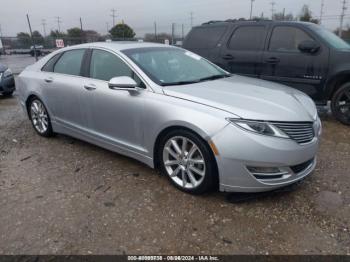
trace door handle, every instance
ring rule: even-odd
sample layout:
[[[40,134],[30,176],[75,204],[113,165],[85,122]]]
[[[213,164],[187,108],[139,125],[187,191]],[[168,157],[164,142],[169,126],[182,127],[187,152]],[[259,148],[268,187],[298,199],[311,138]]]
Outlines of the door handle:
[[[276,57],[271,57],[267,59],[264,61],[270,64],[276,64],[280,62],[280,59]]]
[[[84,85],[84,88],[87,90],[91,91],[96,89],[96,86],[94,84],[90,84],[88,85]]]
[[[49,78],[45,78],[44,81],[48,83],[49,83],[53,82],[53,78],[51,77],[47,77]]]
[[[234,58],[231,54],[227,54],[221,57],[225,60],[233,60]]]

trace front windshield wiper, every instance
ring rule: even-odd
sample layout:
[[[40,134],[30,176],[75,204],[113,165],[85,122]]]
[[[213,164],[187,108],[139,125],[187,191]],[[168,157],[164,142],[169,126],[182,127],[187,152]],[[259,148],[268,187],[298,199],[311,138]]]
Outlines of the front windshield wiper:
[[[163,86],[167,86],[182,85],[191,84],[200,82],[200,80],[192,80],[190,81],[181,81],[168,83],[164,83],[160,84]]]
[[[182,81],[167,83],[160,84],[163,86],[167,86],[182,85],[197,83],[204,81],[213,80],[224,78],[226,78],[232,76],[231,74],[222,74],[218,75],[214,75],[207,77],[201,78],[196,80]]]
[[[210,80],[214,80],[218,79],[225,78],[232,76],[231,74],[220,74],[218,75],[214,75],[207,77],[199,79],[199,82]]]

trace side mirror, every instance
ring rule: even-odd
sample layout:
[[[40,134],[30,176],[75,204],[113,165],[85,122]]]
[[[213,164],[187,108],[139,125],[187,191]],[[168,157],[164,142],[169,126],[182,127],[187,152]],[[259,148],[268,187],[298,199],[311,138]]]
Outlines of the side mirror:
[[[136,90],[137,84],[133,78],[126,76],[122,76],[120,77],[115,77],[110,80],[108,84],[109,88],[115,90]]]
[[[298,48],[301,52],[306,53],[311,53],[311,54],[315,53],[320,49],[320,45],[316,42],[311,40],[306,40],[300,43],[299,42]]]

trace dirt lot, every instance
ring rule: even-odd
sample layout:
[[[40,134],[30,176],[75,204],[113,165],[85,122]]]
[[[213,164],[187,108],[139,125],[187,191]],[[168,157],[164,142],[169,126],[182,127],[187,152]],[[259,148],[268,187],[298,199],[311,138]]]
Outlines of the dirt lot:
[[[75,139],[60,135],[51,139],[41,138],[35,133],[18,104],[17,98],[0,98],[0,254],[7,254],[202,254],[350,254],[350,128],[339,124],[329,117],[323,117],[324,128],[317,169],[313,174],[294,190],[236,204],[227,202],[225,194],[218,193],[197,197],[182,193],[173,188],[164,177],[141,163]]]

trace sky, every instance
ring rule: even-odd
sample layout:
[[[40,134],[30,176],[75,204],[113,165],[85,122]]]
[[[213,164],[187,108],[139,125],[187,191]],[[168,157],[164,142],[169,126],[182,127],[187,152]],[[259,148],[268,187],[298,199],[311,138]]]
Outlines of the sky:
[[[133,27],[137,35],[142,37],[146,33],[154,33],[154,23],[157,22],[157,31],[171,33],[171,24],[175,22],[175,31],[180,36],[182,24],[184,24],[185,34],[190,28],[191,22],[190,15],[193,11],[193,24],[197,25],[210,20],[223,20],[242,17],[249,18],[250,10],[250,0],[126,0],[34,0],[0,0],[0,23],[2,36],[15,36],[20,31],[29,32],[26,15],[29,14],[33,30],[37,30],[44,35],[42,22],[45,18],[47,33],[58,28],[56,16],[59,16],[61,21],[61,31],[80,26],[79,18],[82,17],[83,29],[91,29],[103,34],[107,34],[107,25],[110,29],[113,22],[111,9],[115,9],[117,15],[116,22],[123,21]],[[320,16],[322,0],[272,0],[276,3],[274,7],[276,12],[281,12],[285,7],[286,13],[290,12],[298,16],[303,5],[308,4],[315,18]],[[324,0],[324,13],[323,26],[329,29],[334,29],[339,26],[339,18],[342,8],[342,0]],[[253,16],[260,16],[262,12],[265,17],[271,17],[271,0],[255,0],[253,7]],[[350,23],[350,16],[345,16],[344,25]]]

